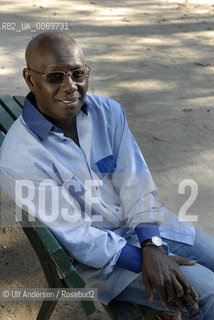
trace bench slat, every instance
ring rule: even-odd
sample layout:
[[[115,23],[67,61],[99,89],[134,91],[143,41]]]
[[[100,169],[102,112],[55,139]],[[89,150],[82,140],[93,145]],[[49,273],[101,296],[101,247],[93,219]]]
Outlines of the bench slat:
[[[25,233],[32,245],[37,254],[44,271],[47,280],[50,288],[51,287],[48,279],[49,277],[47,273],[52,271],[47,271],[47,267],[46,264],[55,266],[63,278],[65,283],[66,283],[66,287],[83,288],[85,287],[85,282],[80,276],[76,270],[72,263],[59,243],[47,227],[41,222],[37,218],[33,221],[29,220],[29,214],[23,210],[22,213],[22,219],[20,223]],[[80,301],[82,305],[87,316],[93,313],[96,309],[93,301]]]
[[[31,228],[36,236],[41,240],[45,248],[49,253],[51,255],[52,259],[65,280],[75,287],[84,287],[85,283],[73,266],[71,261],[57,240],[47,227],[35,217],[35,221],[29,221],[29,215],[23,209],[22,214],[22,222],[21,224],[27,228]]]
[[[2,144],[2,143],[4,139],[5,135],[0,131],[0,148]]]
[[[3,107],[4,106],[0,105],[0,129],[6,134],[10,127],[13,123],[14,121],[13,119]]]
[[[25,97],[21,96],[13,96],[13,98],[21,107],[22,108],[23,108],[25,100]]]
[[[0,97],[0,102],[4,108],[11,116],[14,120],[22,113],[22,110],[20,106],[11,96],[7,95],[3,95],[1,96]]]

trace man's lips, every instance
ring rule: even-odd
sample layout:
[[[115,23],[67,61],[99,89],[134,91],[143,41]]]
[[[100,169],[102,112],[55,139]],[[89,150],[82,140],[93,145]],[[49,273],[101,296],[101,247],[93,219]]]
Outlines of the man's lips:
[[[58,99],[57,101],[63,104],[67,105],[72,104],[78,100],[78,98],[76,97],[71,99],[66,98],[68,99]]]

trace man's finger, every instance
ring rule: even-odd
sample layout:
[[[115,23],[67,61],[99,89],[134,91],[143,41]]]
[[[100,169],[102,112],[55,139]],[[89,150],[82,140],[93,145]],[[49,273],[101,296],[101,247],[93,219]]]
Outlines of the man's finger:
[[[184,292],[183,288],[182,286],[176,278],[173,278],[172,282],[173,280],[173,283],[174,289],[176,293],[176,297],[180,298],[181,297],[183,296]]]
[[[143,279],[142,279],[145,289],[146,294],[148,299],[148,301],[150,304],[153,300],[153,290],[152,286],[148,280],[143,277]]]
[[[195,302],[198,302],[199,301],[199,297],[197,293],[193,287],[188,281],[186,278],[181,277],[181,278],[178,279],[178,280],[182,286],[184,291],[184,295],[186,294],[190,295]]]
[[[184,300],[188,302],[191,307],[195,310],[198,310],[198,306],[199,307],[197,302],[188,294],[185,294],[183,297]]]
[[[166,284],[166,289],[168,297],[167,296],[167,300],[168,302],[177,297],[177,293],[174,287],[174,285],[168,284],[167,286]]]
[[[195,287],[190,286],[190,295],[194,300],[194,301],[198,302],[199,301],[199,297],[197,293],[194,288]]]
[[[185,257],[175,256],[173,256],[175,262],[176,262],[180,265],[194,265],[196,262],[196,260],[192,260]]]
[[[156,288],[157,292],[157,293],[160,299],[163,306],[167,309],[169,309],[168,298],[167,292],[165,288],[163,287],[158,287]]]
[[[175,302],[181,310],[181,311],[186,312],[187,312],[187,308],[183,301],[179,298],[177,298],[174,300]]]

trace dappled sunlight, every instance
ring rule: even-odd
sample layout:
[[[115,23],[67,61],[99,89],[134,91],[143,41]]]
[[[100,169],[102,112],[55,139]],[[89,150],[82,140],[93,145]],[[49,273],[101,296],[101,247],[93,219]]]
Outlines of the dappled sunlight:
[[[13,64],[16,68],[17,66],[17,62],[19,61],[25,63],[24,54],[24,49],[20,50],[16,50],[11,54],[10,50],[9,50],[5,47],[0,47],[0,69],[3,68],[7,67],[11,68]],[[9,62],[11,63],[8,63]]]
[[[109,3],[106,1],[80,1],[82,0],[69,1],[69,6],[67,0],[63,0],[59,2],[59,0],[41,0],[33,2],[29,2],[24,0],[18,1],[7,0],[3,2],[1,9],[1,14],[9,14],[14,12],[22,14],[22,13],[27,12],[30,17],[37,17],[37,22],[43,19],[47,19],[55,21],[65,19],[69,21],[71,20],[71,15],[78,15],[77,20],[86,22],[90,25],[93,25],[95,21],[100,25],[106,25],[106,23],[111,22],[113,26],[123,26],[130,25],[134,26],[141,25],[149,25],[155,22],[161,22],[165,11],[169,11],[169,5],[178,5],[184,3],[188,5],[185,1],[176,1],[171,3],[167,0],[148,2],[142,4],[138,1],[128,2],[130,1],[124,1],[121,3]],[[206,6],[203,8],[194,7],[193,14],[204,14],[208,12]],[[154,7],[157,12],[156,17],[152,17],[151,13]],[[173,18],[173,10],[168,17]],[[204,4],[209,3],[206,0],[202,0]],[[176,17],[174,23],[180,20]],[[191,2],[193,6],[195,2]],[[143,19],[141,18],[143,13]],[[25,19],[27,19],[26,15]]]
[[[147,90],[160,91],[169,90],[174,88],[174,84],[167,82],[155,80],[143,80],[143,79],[139,81],[131,79],[133,80],[129,81],[120,81],[120,82],[115,84],[114,86],[118,88],[124,88],[133,89],[137,92],[138,91],[149,91]]]
[[[59,3],[59,1],[57,0],[40,0],[33,2],[34,1],[30,2],[25,0],[17,1],[19,0],[12,1],[14,0],[6,0],[8,1],[4,1],[4,5],[1,8],[1,13],[14,13],[14,11],[19,12],[24,11],[22,10],[27,10],[30,8],[34,8],[42,6],[57,7],[58,7]],[[68,3],[66,2],[68,1],[61,1],[61,5],[63,6],[63,2],[64,2],[64,5]]]
[[[87,15],[83,18],[87,19],[89,14],[93,16],[96,21],[104,21],[109,19],[111,20],[118,19],[118,17],[129,14],[133,14],[137,12],[137,9],[131,9],[128,7],[123,7],[113,8],[109,6],[105,5],[104,7],[98,3],[94,2],[84,1],[69,1],[69,8],[68,6],[68,2],[62,0],[59,4],[59,0],[53,0],[49,1],[43,0],[33,2],[29,2],[24,0],[20,1],[16,1],[8,0],[1,9],[1,13],[8,13],[16,11],[16,12],[20,12],[24,11],[29,10],[31,15],[36,15],[38,18],[38,9],[40,13],[40,17],[45,16],[47,12],[52,10],[52,15],[56,19],[59,14],[61,19],[67,15],[69,18],[69,13],[84,13]]]
[[[153,90],[163,92],[168,88],[176,91],[177,85],[173,70],[178,64],[182,68],[187,63],[191,64],[200,63],[212,65],[211,56],[208,55],[207,47],[213,44],[213,38],[214,32],[209,25],[199,24],[199,19],[212,22],[212,14],[203,16],[198,10],[208,10],[208,6],[201,7],[194,5],[181,5],[167,1],[127,1],[120,2],[96,1],[70,1],[64,0],[60,1],[60,6],[58,0],[30,2],[9,0],[3,2],[2,11],[5,21],[12,21],[11,14],[16,11],[17,25],[20,30],[20,23],[29,23],[33,26],[42,21],[66,21],[68,25],[68,31],[74,35],[83,47],[87,59],[92,65],[94,73],[92,86],[106,91],[105,81],[112,81],[114,77],[112,73],[113,69],[121,67],[121,76],[117,77],[117,90],[130,87],[136,90],[137,85],[144,88],[140,91]],[[10,48],[14,39],[17,44],[17,48],[12,54],[8,54],[8,48],[1,52],[0,61],[1,75],[11,75],[24,66],[24,47],[34,34],[30,31],[24,30],[20,33],[1,30],[4,39],[4,47]],[[196,66],[195,72],[201,72],[205,75],[211,74],[210,69],[200,68]],[[21,50],[19,44],[18,35],[25,40]],[[111,73],[107,74],[109,61]],[[167,67],[170,75],[165,77]],[[126,73],[129,80],[123,81]],[[148,70],[153,70],[154,70],[149,77]],[[97,62],[102,63],[104,66],[98,66]],[[39,33],[46,30],[35,30]],[[101,78],[105,71],[105,79]],[[154,80],[155,73],[158,79]]]
[[[127,61],[131,62],[132,61],[137,61],[139,57],[139,55],[134,54],[134,53],[130,55],[126,54],[117,56],[106,53],[107,54],[102,54],[99,59],[101,61],[106,62],[111,61],[109,62],[127,63]],[[91,60],[96,64],[96,56],[95,58]],[[96,71],[96,67],[94,68],[92,69]]]
[[[193,39],[192,34],[190,33],[177,33],[176,36],[177,40],[179,40],[181,45],[182,41],[184,44],[187,40],[192,42],[193,43],[198,43],[206,45],[208,44],[214,44],[214,37],[213,39],[214,34],[214,30],[206,30],[202,31],[197,31],[197,37]],[[212,43],[211,42],[212,40]]]
[[[207,167],[207,169],[208,173],[214,176],[213,166],[214,160],[214,149],[212,150],[206,151],[202,153],[200,153],[198,159],[201,163],[208,164]]]
[[[6,76],[14,74],[14,69],[13,68],[9,68],[3,69],[5,68],[0,68],[0,76]]]
[[[180,39],[172,38],[170,38],[170,42],[169,43],[169,39],[164,36],[159,36],[157,39],[157,36],[151,36],[149,37],[142,37],[138,39],[136,39],[136,43],[141,44],[147,46],[151,45],[156,46],[160,46],[158,45],[165,46],[163,45],[171,46],[180,45]]]
[[[10,90],[13,90],[14,93],[18,93],[18,88],[25,87],[23,79],[22,73],[22,69],[25,67],[24,50],[25,49],[19,50],[14,50],[11,54],[11,51],[6,48],[2,47],[0,47],[0,73],[1,93],[3,94],[10,93]],[[25,88],[20,92],[26,92]],[[5,90],[4,88],[5,85]]]
[[[133,11],[132,9],[126,8],[119,8],[103,7],[105,8],[100,8],[97,10],[100,15],[107,16],[120,16],[126,14],[132,13]],[[90,6],[89,8],[91,8]]]
[[[185,58],[186,62],[190,61],[193,62],[198,59],[200,60],[206,57],[207,55],[207,53],[200,50],[200,48],[189,45],[191,46],[187,47],[189,46],[182,47],[184,46],[178,46],[177,48],[173,48],[173,47],[170,49],[168,48],[167,47],[165,51],[163,47],[162,50],[166,52],[169,59],[170,58],[175,58],[181,60]],[[200,56],[199,54],[200,52]]]
[[[214,91],[213,93],[208,89],[204,89],[204,96],[200,90],[201,93],[198,97],[197,94],[197,89],[193,90],[195,91],[191,90],[189,93],[189,97],[185,99],[181,99],[184,100],[186,100],[186,104],[192,105],[191,106],[191,108],[194,108],[194,112],[196,110],[201,110],[201,108],[207,109],[207,105],[212,105],[214,100]],[[208,112],[206,112],[203,116],[201,115],[202,114],[198,115],[201,119],[204,118],[209,118],[209,114],[210,110],[208,107]],[[192,95],[193,97],[190,96]],[[210,93],[210,97],[209,95]]]

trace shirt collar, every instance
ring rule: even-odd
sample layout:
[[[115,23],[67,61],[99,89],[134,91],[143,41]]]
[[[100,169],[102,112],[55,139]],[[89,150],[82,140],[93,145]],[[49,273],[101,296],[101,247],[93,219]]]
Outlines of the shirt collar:
[[[40,139],[44,140],[52,129],[54,131],[57,132],[62,132],[62,130],[49,121],[37,108],[36,105],[35,95],[31,91],[26,97],[23,109],[23,111],[22,115],[25,122],[32,132],[33,131]],[[87,95],[84,104],[81,109],[87,116],[88,114],[88,108]]]

